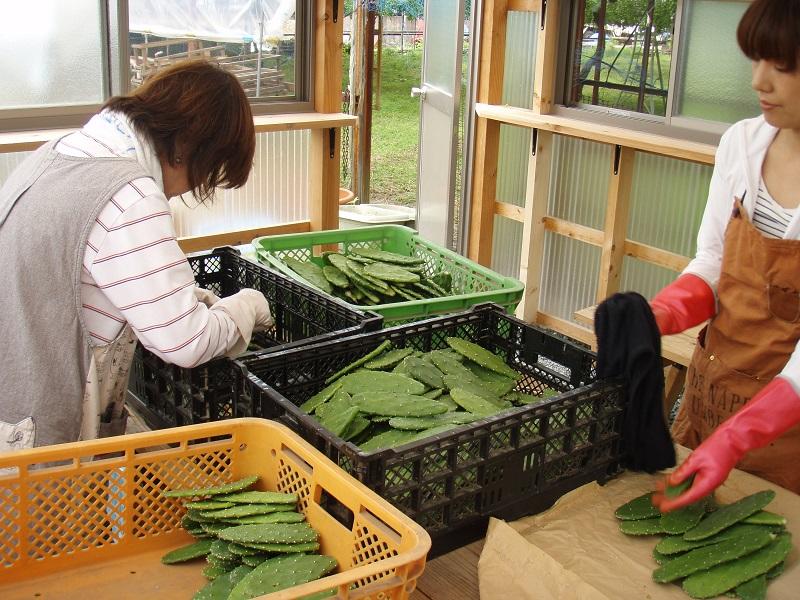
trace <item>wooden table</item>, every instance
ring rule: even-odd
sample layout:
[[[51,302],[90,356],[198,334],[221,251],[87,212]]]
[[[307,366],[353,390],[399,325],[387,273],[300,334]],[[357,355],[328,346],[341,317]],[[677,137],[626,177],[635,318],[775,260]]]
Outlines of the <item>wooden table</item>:
[[[686,368],[690,364],[700,330],[707,324],[705,322],[678,334],[663,336],[661,340],[661,351],[662,357],[665,361],[665,382],[664,405],[665,413],[668,415],[685,384]],[[593,329],[594,313],[598,305],[594,305],[580,310],[574,313],[575,320],[580,324]],[[596,350],[596,342],[592,344],[592,348]]]

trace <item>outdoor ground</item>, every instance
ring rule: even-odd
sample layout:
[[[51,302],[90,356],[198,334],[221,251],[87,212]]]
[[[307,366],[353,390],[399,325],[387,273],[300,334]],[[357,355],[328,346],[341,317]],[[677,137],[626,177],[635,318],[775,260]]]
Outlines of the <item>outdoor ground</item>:
[[[379,109],[373,111],[373,124],[370,203],[389,203],[416,206],[418,140],[419,132],[419,100],[410,96],[411,87],[419,85],[422,53],[421,49],[406,50],[403,54],[398,50],[384,48],[382,60],[382,77]],[[346,85],[349,68],[349,54],[345,52],[343,67],[344,77],[343,90]]]

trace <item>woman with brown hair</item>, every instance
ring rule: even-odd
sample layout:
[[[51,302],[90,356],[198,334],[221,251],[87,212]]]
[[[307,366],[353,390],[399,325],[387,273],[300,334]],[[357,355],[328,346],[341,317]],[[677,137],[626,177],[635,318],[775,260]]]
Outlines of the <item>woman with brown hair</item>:
[[[129,95],[112,98],[81,130],[44,145],[22,163],[0,189],[0,256],[4,256],[4,285],[0,290],[0,342],[5,350],[0,377],[0,451],[124,433],[127,412],[123,404],[135,339],[167,362],[191,367],[221,355],[233,356],[246,349],[253,331],[273,325],[268,305],[262,293],[248,288],[222,300],[196,287],[193,272],[177,242],[168,199],[191,191],[201,202],[211,200],[216,187],[241,187],[249,176],[255,148],[255,131],[248,101],[235,76],[206,61],[187,61],[161,70]]]
[[[734,124],[723,136],[718,149],[707,204],[698,237],[698,253],[679,278],[650,301],[661,335],[674,334],[711,319],[701,334],[687,376],[685,394],[672,429],[674,440],[695,450],[666,480],[673,486],[694,475],[690,489],[672,501],[659,494],[653,501],[663,510],[671,510],[701,499],[723,483],[734,465],[800,494],[800,347],[800,87],[800,0],[757,0],[748,7],[737,29],[738,45],[752,61],[752,86],[759,96],[762,116]]]

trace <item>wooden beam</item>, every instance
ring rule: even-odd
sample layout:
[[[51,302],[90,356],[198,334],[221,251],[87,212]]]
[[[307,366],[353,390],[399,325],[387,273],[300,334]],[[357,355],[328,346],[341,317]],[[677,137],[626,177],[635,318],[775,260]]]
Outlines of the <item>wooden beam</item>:
[[[682,140],[662,135],[642,132],[570,118],[539,114],[532,110],[506,106],[500,106],[495,103],[478,103],[476,107],[476,114],[486,119],[519,126],[551,131],[558,134],[610,144],[619,145],[650,153],[688,160],[704,164],[713,164],[716,149],[714,145]]]
[[[619,290],[623,266],[625,242],[629,218],[631,188],[633,177],[635,157],[635,151],[630,148],[617,147],[613,153],[610,168],[611,172],[609,184],[599,276],[597,291],[597,303]]]
[[[354,116],[338,112],[339,108],[335,113],[299,113],[264,115],[254,116],[255,131],[259,133],[309,129],[309,130],[351,126],[355,125],[358,119]],[[49,141],[59,138],[74,132],[74,128],[49,129],[0,133],[0,153],[32,151]]]
[[[338,113],[341,109],[343,13],[344,3],[338,2],[338,15],[333,15],[333,0],[316,0],[314,18],[315,36],[314,59],[314,107],[318,113]],[[338,229],[338,200],[340,181],[340,128],[333,126],[312,131],[310,145],[310,180],[309,213],[311,230]]]
[[[546,10],[543,14],[540,8],[539,15],[541,28],[537,42],[534,85],[533,112],[540,114],[547,114],[551,112],[554,103],[557,60],[558,44],[559,8],[560,0],[549,0],[546,5]]]
[[[541,12],[542,0],[508,0],[508,11],[533,12]]]
[[[519,277],[525,286],[521,302],[516,312],[517,316],[527,322],[533,322],[536,318],[539,310],[541,277],[544,268],[543,259],[544,254],[545,222],[550,186],[550,174],[552,159],[553,135],[548,132],[539,132],[536,141],[536,154],[529,158],[525,208]]]
[[[524,207],[511,204],[506,202],[496,201],[495,204],[495,214],[501,216],[505,217],[518,222],[525,222],[525,211]]]
[[[483,265],[489,265],[491,261],[494,214],[494,205],[497,183],[497,165],[499,150],[500,123],[477,118],[475,138],[475,156],[473,164],[473,175],[472,196],[470,204],[470,227],[468,245],[468,254],[469,258]],[[502,99],[502,93],[507,13],[507,0],[497,0],[483,4],[477,94],[478,101],[498,105]]]
[[[593,330],[583,327],[572,322],[550,314],[539,312],[536,317],[535,323],[554,330],[567,336],[580,341],[596,349],[596,342]]]
[[[277,235],[293,233],[305,233],[310,231],[310,224],[307,220],[243,230],[226,232],[216,234],[184,237],[178,238],[178,243],[184,253],[188,253],[211,249],[222,246],[234,246],[248,244],[256,237],[271,235]]]
[[[624,246],[624,253],[629,256],[666,268],[679,272],[683,271],[689,263],[690,259],[684,256],[637,242],[626,240]]]
[[[603,232],[595,229],[553,217],[548,216],[543,218],[543,225],[545,230],[555,233],[590,244],[597,246],[602,246],[604,239]]]

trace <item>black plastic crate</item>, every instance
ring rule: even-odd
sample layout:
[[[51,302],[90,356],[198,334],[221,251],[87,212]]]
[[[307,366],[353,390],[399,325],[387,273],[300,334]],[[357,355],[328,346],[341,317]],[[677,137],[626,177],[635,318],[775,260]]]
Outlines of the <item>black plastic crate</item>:
[[[622,441],[620,432],[626,398],[621,380],[596,380],[594,354],[573,342],[512,317],[496,304],[483,304],[466,312],[305,347],[240,361],[244,375],[242,398],[250,397],[256,416],[282,420],[348,472],[424,526],[433,538],[435,555],[483,536],[489,516],[511,519],[545,510],[564,493],[593,480],[605,480],[621,470]],[[324,379],[388,339],[397,347],[412,347],[423,352],[448,347],[444,338],[452,336],[468,339],[504,356],[508,364],[524,375],[516,389],[537,395],[546,385],[562,393],[539,404],[514,408],[432,438],[368,454],[328,432],[315,419],[296,408],[324,386]]]
[[[242,257],[237,249],[226,247],[207,252],[190,255],[188,259],[198,285],[222,297],[230,296],[243,288],[254,288],[265,294],[276,325],[271,330],[254,334],[249,351],[243,357],[261,356],[274,351],[367,331],[380,330],[383,318],[374,313],[356,310],[324,294]],[[238,401],[236,379],[242,373],[231,359],[219,358],[193,368],[184,368],[169,364],[138,344],[132,365],[128,388],[128,398],[150,427],[161,428],[220,420],[226,418],[252,416],[253,411],[248,403]]]

